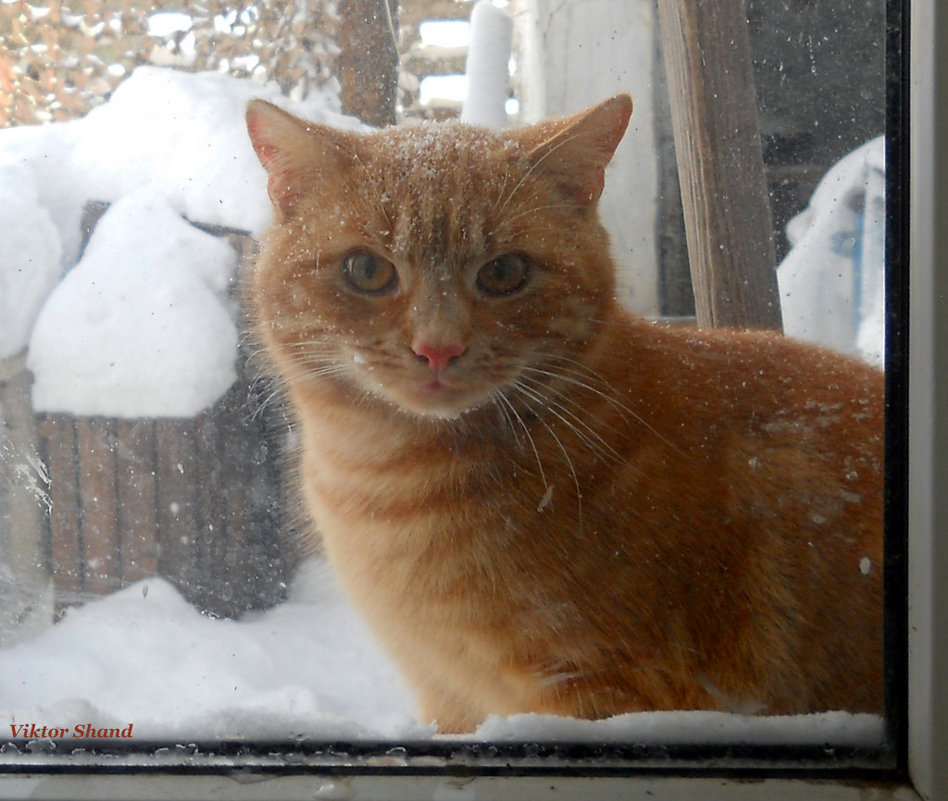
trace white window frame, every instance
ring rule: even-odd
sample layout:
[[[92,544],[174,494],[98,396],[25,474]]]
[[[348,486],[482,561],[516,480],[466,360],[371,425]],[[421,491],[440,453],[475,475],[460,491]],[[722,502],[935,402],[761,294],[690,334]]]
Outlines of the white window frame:
[[[448,778],[442,775],[369,775],[333,776],[331,771],[287,776],[287,771],[231,770],[222,762],[217,773],[205,775],[167,775],[148,770],[147,756],[112,773],[0,773],[0,798],[82,799],[86,798],[221,799],[458,799],[656,799],[751,800],[922,799],[926,801],[948,801],[948,6],[935,0],[912,0],[910,5],[911,45],[911,113],[909,441],[909,658],[908,775],[886,787],[873,780],[793,779],[743,779],[736,768],[726,775],[702,777],[645,775],[618,777],[573,776]]]

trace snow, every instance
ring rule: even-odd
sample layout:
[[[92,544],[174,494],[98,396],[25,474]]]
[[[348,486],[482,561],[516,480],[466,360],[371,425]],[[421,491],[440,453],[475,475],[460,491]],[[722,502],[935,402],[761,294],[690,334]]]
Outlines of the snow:
[[[25,347],[32,326],[44,300],[60,275],[61,246],[58,232],[48,212],[39,204],[36,188],[29,170],[19,164],[0,161],[0,229],[5,233],[0,239],[0,360],[14,355]]]
[[[470,30],[471,41],[466,64],[466,74],[468,79],[467,94],[461,113],[462,121],[494,128],[502,128],[507,124],[506,103],[508,98],[509,70],[508,65],[511,55],[513,22],[509,14],[495,6],[488,0],[480,0],[471,11]]]
[[[885,139],[880,136],[846,156],[830,169],[818,185],[806,209],[789,222],[787,232],[793,248],[777,270],[785,333],[790,336],[814,341],[840,351],[857,355],[872,364],[883,366],[885,345],[884,280],[885,254]]]
[[[277,88],[217,73],[191,74],[168,69],[142,67],[117,88],[109,103],[95,109],[82,121],[85,126],[69,157],[69,169],[83,172],[86,198],[111,201],[145,184],[162,191],[172,204],[191,220],[243,229],[259,237],[271,216],[265,189],[265,175],[249,145],[243,121],[247,102],[254,96],[277,102],[299,116],[344,128],[360,127],[357,121],[337,113],[338,101],[333,95],[318,95],[297,105],[286,101]]]
[[[428,107],[451,108],[459,111],[468,92],[468,82],[467,75],[431,75],[426,77],[420,82],[419,93],[419,100],[422,106]]]
[[[458,51],[464,52],[469,47],[471,38],[470,27],[470,22],[466,20],[437,20],[420,23],[418,31],[422,46],[428,50],[434,48],[441,52],[453,54]]]
[[[31,341],[29,364],[36,377],[34,400],[36,410],[134,417],[192,416],[214,402],[233,381],[237,339],[233,308],[224,296],[237,264],[230,249],[203,233],[187,230],[183,219],[261,234],[271,215],[264,172],[251,149],[244,125],[245,104],[252,96],[268,99],[301,116],[346,129],[362,128],[358,121],[340,114],[338,97],[328,91],[294,104],[275,87],[216,73],[191,73],[142,66],[118,87],[109,101],[78,121],[44,126],[0,130],[0,218],[6,234],[0,245],[0,359],[18,353]],[[109,212],[82,262],[64,277],[79,255],[81,210],[90,199],[116,203],[122,210]]]
[[[193,27],[193,19],[190,15],[179,12],[159,12],[149,16],[147,20],[147,27],[149,35],[157,37],[169,37],[176,33],[182,33],[190,31]]]
[[[166,580],[153,577],[67,613],[64,619],[37,639],[0,651],[0,727],[5,739],[12,723],[31,722],[70,728],[90,721],[98,727],[134,724],[134,738],[144,740],[284,739],[296,736],[327,738],[423,738],[431,735],[432,728],[416,723],[412,701],[395,669],[381,656],[358,616],[340,595],[328,566],[316,561],[304,564],[286,602],[266,613],[249,614],[240,622],[205,617],[188,604]]]
[[[100,219],[82,260],[54,289],[38,317],[29,346],[27,367],[34,373],[33,406],[36,411],[119,417],[192,417],[216,402],[236,379],[235,361],[238,339],[236,312],[227,294],[236,268],[236,254],[227,242],[197,229],[185,222],[154,189],[146,188],[123,197]]]
[[[70,610],[61,622],[33,640],[0,651],[0,728],[6,737],[10,725],[26,723],[71,729],[90,722],[96,727],[133,726],[133,737],[146,742],[293,739],[418,741],[438,736],[434,727],[418,721],[412,695],[339,590],[328,565],[316,559],[303,563],[285,603],[266,612],[249,614],[239,621],[212,619],[195,611],[164,578],[143,580],[112,595]],[[569,742],[834,744],[873,747],[882,743],[883,723],[877,716],[828,713],[787,718],[769,718],[710,712],[630,713],[601,721],[585,721],[535,714],[488,718],[476,731],[459,739],[502,742],[564,741]]]

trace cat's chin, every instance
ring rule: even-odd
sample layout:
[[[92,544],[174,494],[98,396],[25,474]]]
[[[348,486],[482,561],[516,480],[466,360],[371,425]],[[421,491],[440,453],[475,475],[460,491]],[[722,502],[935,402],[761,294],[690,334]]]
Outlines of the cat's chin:
[[[389,399],[404,412],[415,418],[446,421],[459,419],[470,412],[484,405],[485,401],[461,396],[448,392],[444,392],[426,396],[420,393],[409,395],[404,395]]]
[[[396,391],[389,390],[383,393],[386,400],[411,417],[437,421],[447,421],[456,420],[477,409],[481,408],[489,403],[489,397],[463,390],[450,387],[434,382],[414,388],[400,388]]]

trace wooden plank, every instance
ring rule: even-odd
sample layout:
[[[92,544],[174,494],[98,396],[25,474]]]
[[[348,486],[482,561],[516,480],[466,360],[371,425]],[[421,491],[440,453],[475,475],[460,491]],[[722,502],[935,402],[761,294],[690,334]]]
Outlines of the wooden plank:
[[[659,20],[667,76],[692,278],[698,322],[702,327],[743,327],[781,329],[782,324],[776,278],[773,229],[757,119],[757,104],[743,0],[658,0]]]
[[[99,417],[80,417],[75,420],[78,468],[79,496],[81,507],[81,528],[85,573],[85,590],[98,595],[105,594],[116,589],[121,585],[119,569],[119,531],[118,500],[116,486],[116,464],[114,435],[108,419]]]
[[[248,557],[251,561],[250,568],[258,578],[255,584],[255,595],[252,601],[252,607],[267,607],[285,599],[288,580],[299,558],[298,544],[289,525],[285,455],[282,445],[285,432],[285,422],[276,423],[271,417],[264,415],[257,419],[256,433],[251,449],[247,455],[253,467],[249,485],[251,520],[254,533],[253,548]]]
[[[279,462],[282,456],[276,441],[277,433],[265,413],[253,414],[248,404],[246,388],[242,388],[227,395],[222,404],[222,418],[227,421],[220,443],[223,449],[220,454],[224,464],[237,467],[227,479],[229,486],[240,488],[227,499],[227,532],[228,552],[240,555],[232,568],[234,575],[240,577],[241,592],[233,598],[242,610],[271,606],[284,598],[289,561],[281,511],[283,507],[283,485]]]
[[[464,74],[467,62],[466,52],[461,54],[433,57],[420,48],[409,52],[402,57],[402,68],[412,74],[420,80],[432,75],[451,75]]]
[[[43,545],[44,518],[48,503],[48,472],[40,456],[37,424],[30,400],[32,376],[25,366],[25,355],[0,361],[0,477],[5,517],[0,516],[0,541],[7,549],[8,565],[25,588],[27,583],[43,586],[49,581]]]
[[[14,357],[0,360],[0,542],[5,580],[0,586],[0,648],[28,639],[53,621],[53,598],[45,539],[46,517],[49,510],[49,491],[48,470],[41,455],[38,430],[30,399],[32,377],[25,365],[25,353]]]
[[[215,510],[215,541],[221,549],[221,557],[213,577],[217,592],[219,614],[233,617],[251,606],[251,600],[259,577],[253,574],[248,555],[252,547],[253,531],[252,511],[247,491],[252,469],[246,454],[252,445],[243,421],[250,413],[238,398],[246,393],[244,388],[229,391],[213,409],[213,438],[207,441],[213,449],[212,455],[220,489]]]
[[[378,128],[395,123],[395,105],[398,75],[397,24],[397,0],[340,0],[338,7],[338,25],[337,42],[340,49],[337,65],[341,89],[340,94],[343,110]]]
[[[248,429],[245,457],[253,466],[248,485],[254,541],[250,569],[258,578],[253,607],[267,607],[285,599],[287,584],[301,557],[299,519],[303,515],[294,491],[293,469],[288,451],[288,429],[290,425],[286,410],[286,401],[276,383],[269,380],[253,380],[251,349],[245,342],[241,357],[243,386],[239,400],[242,410],[242,417]]]
[[[193,587],[195,603],[209,613],[226,616],[231,611],[229,593],[222,584],[223,571],[226,549],[225,516],[222,512],[222,497],[227,491],[223,484],[224,478],[218,455],[218,421],[213,409],[199,415],[195,422],[195,443],[200,474],[197,489],[198,517],[201,525],[195,533],[195,555],[197,563],[198,583]]]
[[[155,432],[153,420],[115,420],[119,531],[120,535],[121,580],[127,584],[158,573],[158,530],[156,508]]]
[[[196,555],[198,533],[201,527],[198,505],[198,485],[201,479],[201,469],[196,455],[194,422],[190,420],[159,420],[155,422],[156,440],[156,511],[158,527],[159,555],[158,569],[160,574],[172,581],[187,599],[194,601],[193,589],[199,584],[199,567]]]
[[[77,478],[76,443],[73,417],[65,415],[43,415],[38,422],[41,446],[49,474],[49,513],[50,561],[58,608],[81,601],[84,579],[84,560],[80,532],[80,516],[79,487]]]

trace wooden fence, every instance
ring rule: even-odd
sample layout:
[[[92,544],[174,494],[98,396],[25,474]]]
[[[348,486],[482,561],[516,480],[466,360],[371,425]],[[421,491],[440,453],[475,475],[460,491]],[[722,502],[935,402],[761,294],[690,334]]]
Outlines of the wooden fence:
[[[281,478],[282,468],[278,433],[247,410],[246,386],[238,383],[217,405],[193,419],[126,420],[62,415],[39,415],[39,452],[48,469],[50,503],[43,534],[59,607],[115,590],[152,574],[168,577],[195,606],[214,615],[235,616],[248,609],[270,606],[282,598],[296,552],[288,533]]]
[[[18,427],[31,429],[35,442],[17,446],[36,455],[45,470],[46,497],[42,515],[33,516],[35,531],[17,531],[20,550],[27,539],[53,584],[57,610],[155,574],[166,577],[197,607],[211,614],[234,617],[249,609],[269,606],[282,599],[298,555],[285,487],[287,422],[280,402],[263,403],[274,390],[249,363],[250,344],[238,352],[238,379],[223,398],[193,419],[123,419],[40,413]],[[241,232],[199,225],[204,230],[227,239],[239,251],[241,271],[249,269],[255,248],[251,237]],[[88,237],[106,206],[90,203],[82,222]],[[32,524],[21,514],[11,524],[21,528]],[[29,394],[29,381],[20,381],[22,395]]]

